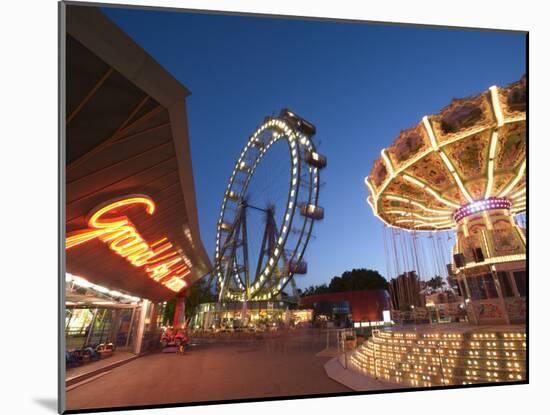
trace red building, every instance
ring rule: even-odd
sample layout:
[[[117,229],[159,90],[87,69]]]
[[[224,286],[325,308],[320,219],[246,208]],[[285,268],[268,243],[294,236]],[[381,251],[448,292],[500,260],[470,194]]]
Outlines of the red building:
[[[384,321],[383,312],[390,309],[390,299],[387,290],[364,290],[362,291],[351,291],[330,293],[307,296],[301,298],[300,303],[301,307],[313,308],[316,314],[328,314],[333,318],[351,314],[351,319],[355,322],[375,322]]]

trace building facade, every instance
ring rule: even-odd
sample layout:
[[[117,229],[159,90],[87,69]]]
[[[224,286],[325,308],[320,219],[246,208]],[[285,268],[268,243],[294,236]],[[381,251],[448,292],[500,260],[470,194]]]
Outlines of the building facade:
[[[364,290],[360,291],[350,291],[321,294],[302,297],[299,304],[303,308],[313,308],[315,317],[322,316],[330,320],[344,321],[348,319],[354,323],[364,324],[377,323],[381,323],[389,319],[390,301],[389,293],[385,290]]]
[[[62,168],[64,180],[64,210],[61,221],[65,224],[65,250],[61,269],[65,283],[65,348],[67,352],[106,345],[115,350],[126,350],[137,354],[158,346],[159,327],[166,302],[176,296],[175,326],[183,324],[184,299],[188,288],[210,270],[211,266],[200,236],[186,114],[186,99],[191,93],[175,79],[96,7],[71,5],[65,8],[66,34],[61,43],[67,61],[61,80],[66,92],[66,99],[62,104],[65,158]]]

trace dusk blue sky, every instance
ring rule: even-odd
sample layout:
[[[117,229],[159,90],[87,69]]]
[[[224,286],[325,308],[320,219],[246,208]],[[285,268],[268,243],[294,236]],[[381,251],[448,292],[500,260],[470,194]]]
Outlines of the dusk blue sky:
[[[287,106],[317,126],[316,140],[322,140],[319,150],[328,157],[328,167],[322,171],[322,181],[327,184],[321,189],[320,203],[325,209],[325,218],[314,230],[316,237],[305,252],[309,267],[308,275],[296,278],[299,287],[323,283],[349,269],[363,267],[376,269],[386,276],[381,222],[375,217],[366,201],[368,191],[363,181],[381,150],[392,143],[401,130],[415,125],[425,115],[436,113],[453,99],[476,94],[492,85],[504,85],[519,79],[525,72],[525,34],[326,21],[309,21],[290,19],[165,12],[110,8],[103,11],[176,78],[192,92],[187,104],[194,175],[202,240],[211,258],[215,247],[215,228],[223,193],[235,162],[248,137],[265,117]]]

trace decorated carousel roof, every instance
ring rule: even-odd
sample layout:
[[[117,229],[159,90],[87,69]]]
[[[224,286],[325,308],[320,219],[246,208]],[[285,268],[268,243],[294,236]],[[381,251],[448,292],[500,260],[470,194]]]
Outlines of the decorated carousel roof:
[[[476,96],[454,100],[436,115],[426,116],[415,126],[402,131],[391,146],[382,150],[380,158],[375,161],[370,174],[365,180],[370,192],[368,201],[376,215],[389,225],[406,229],[431,231],[455,228],[455,215],[467,208],[476,209],[477,205],[504,201],[509,202],[510,210],[514,215],[526,209],[526,76],[520,80],[503,88],[494,86]]]

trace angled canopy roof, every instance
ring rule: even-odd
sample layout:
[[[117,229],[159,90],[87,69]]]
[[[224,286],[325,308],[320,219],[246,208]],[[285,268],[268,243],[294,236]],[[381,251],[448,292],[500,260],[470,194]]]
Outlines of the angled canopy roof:
[[[185,99],[191,93],[94,6],[67,6],[66,68],[66,233],[86,228],[88,215],[97,207],[109,201],[129,195],[145,195],[154,201],[156,208],[154,214],[148,214],[137,205],[124,211],[144,239],[152,243],[166,236],[192,271],[184,278],[188,285],[205,275],[211,266],[200,237],[186,115]],[[136,267],[110,249],[105,243],[96,239],[67,250],[67,271],[109,288],[123,290],[140,297],[161,301],[174,296],[175,292],[149,277],[142,267]]]

